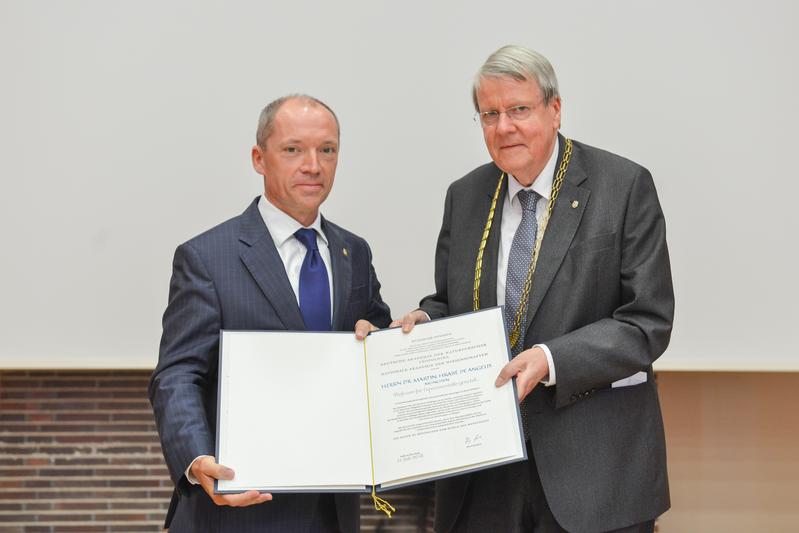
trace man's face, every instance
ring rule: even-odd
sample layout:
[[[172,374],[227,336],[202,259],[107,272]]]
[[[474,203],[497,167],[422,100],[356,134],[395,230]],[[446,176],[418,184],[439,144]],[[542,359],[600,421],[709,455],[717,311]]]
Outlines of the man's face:
[[[543,103],[543,95],[536,81],[532,80],[519,81],[508,77],[483,77],[477,92],[479,112],[494,111],[502,112],[517,106],[528,106],[531,110],[529,116],[521,120],[511,120],[506,113],[501,113],[496,124],[488,126],[483,125],[484,138],[490,155],[499,168],[515,177],[524,185],[530,185],[546,165],[552,152],[560,123],[560,98],[552,98],[548,104]]]
[[[277,112],[273,123],[274,129],[265,142],[266,147],[254,146],[252,150],[253,165],[257,172],[264,176],[265,194],[269,201],[305,226],[310,225],[316,217],[319,207],[329,194],[333,184],[337,164],[339,143],[337,123],[331,113],[320,105],[300,99],[285,101]]]

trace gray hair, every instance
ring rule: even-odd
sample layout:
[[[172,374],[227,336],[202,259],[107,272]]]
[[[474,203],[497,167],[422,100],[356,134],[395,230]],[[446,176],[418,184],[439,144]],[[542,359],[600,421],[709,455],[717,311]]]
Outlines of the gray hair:
[[[506,45],[491,54],[478,71],[474,80],[472,94],[475,110],[479,111],[477,95],[482,79],[487,77],[496,78],[508,77],[519,81],[532,80],[536,81],[544,96],[544,103],[548,104],[552,99],[560,96],[557,79],[553,68],[549,61],[541,54],[528,48],[516,45]]]
[[[334,111],[326,104],[317,98],[304,94],[290,94],[276,99],[263,108],[260,114],[256,134],[256,141],[259,147],[265,148],[267,139],[274,130],[274,121],[277,113],[284,103],[291,100],[299,100],[316,105],[320,106],[329,111],[335,121],[339,136],[340,136],[340,126],[339,121]]]

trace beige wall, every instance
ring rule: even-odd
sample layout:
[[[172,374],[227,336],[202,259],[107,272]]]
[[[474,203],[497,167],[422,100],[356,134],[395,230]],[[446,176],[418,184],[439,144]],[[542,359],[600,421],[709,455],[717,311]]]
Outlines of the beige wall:
[[[666,429],[672,508],[659,520],[659,531],[663,533],[688,532],[799,532],[799,373],[669,372],[659,372],[658,381]]]

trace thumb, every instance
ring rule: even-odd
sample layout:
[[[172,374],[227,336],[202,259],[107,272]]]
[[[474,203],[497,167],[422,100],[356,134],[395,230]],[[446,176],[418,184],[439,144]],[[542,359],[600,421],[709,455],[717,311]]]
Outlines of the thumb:
[[[419,310],[414,310],[404,315],[401,321],[402,328],[403,332],[408,333],[413,329],[415,324],[425,322],[427,322],[427,317],[424,313]]]
[[[356,323],[355,330],[356,339],[361,340],[365,339],[371,331],[375,331],[377,328],[368,321],[363,319],[361,319]]]
[[[511,379],[518,374],[521,369],[520,364],[517,359],[513,359],[507,364],[502,368],[495,382],[495,387],[500,387],[506,383]]]
[[[201,472],[215,479],[228,480],[234,479],[235,474],[233,470],[226,466],[216,463],[215,458],[209,457],[202,460],[199,466]]]

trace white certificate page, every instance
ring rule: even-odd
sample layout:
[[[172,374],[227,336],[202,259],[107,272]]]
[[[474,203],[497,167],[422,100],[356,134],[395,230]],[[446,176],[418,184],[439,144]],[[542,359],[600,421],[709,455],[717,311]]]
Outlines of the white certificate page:
[[[374,332],[367,339],[367,360],[375,451],[376,479],[384,488],[476,469],[525,458],[525,451],[515,390],[511,382],[497,389],[494,385],[497,374],[510,359],[501,308],[493,308],[418,325],[408,335],[397,329]]]
[[[251,489],[271,491],[298,491],[361,490],[371,483],[368,420],[365,383],[363,342],[356,341],[353,333],[256,332],[222,331],[219,376],[218,462],[235,470],[235,480],[218,482],[218,492],[238,492]]]

